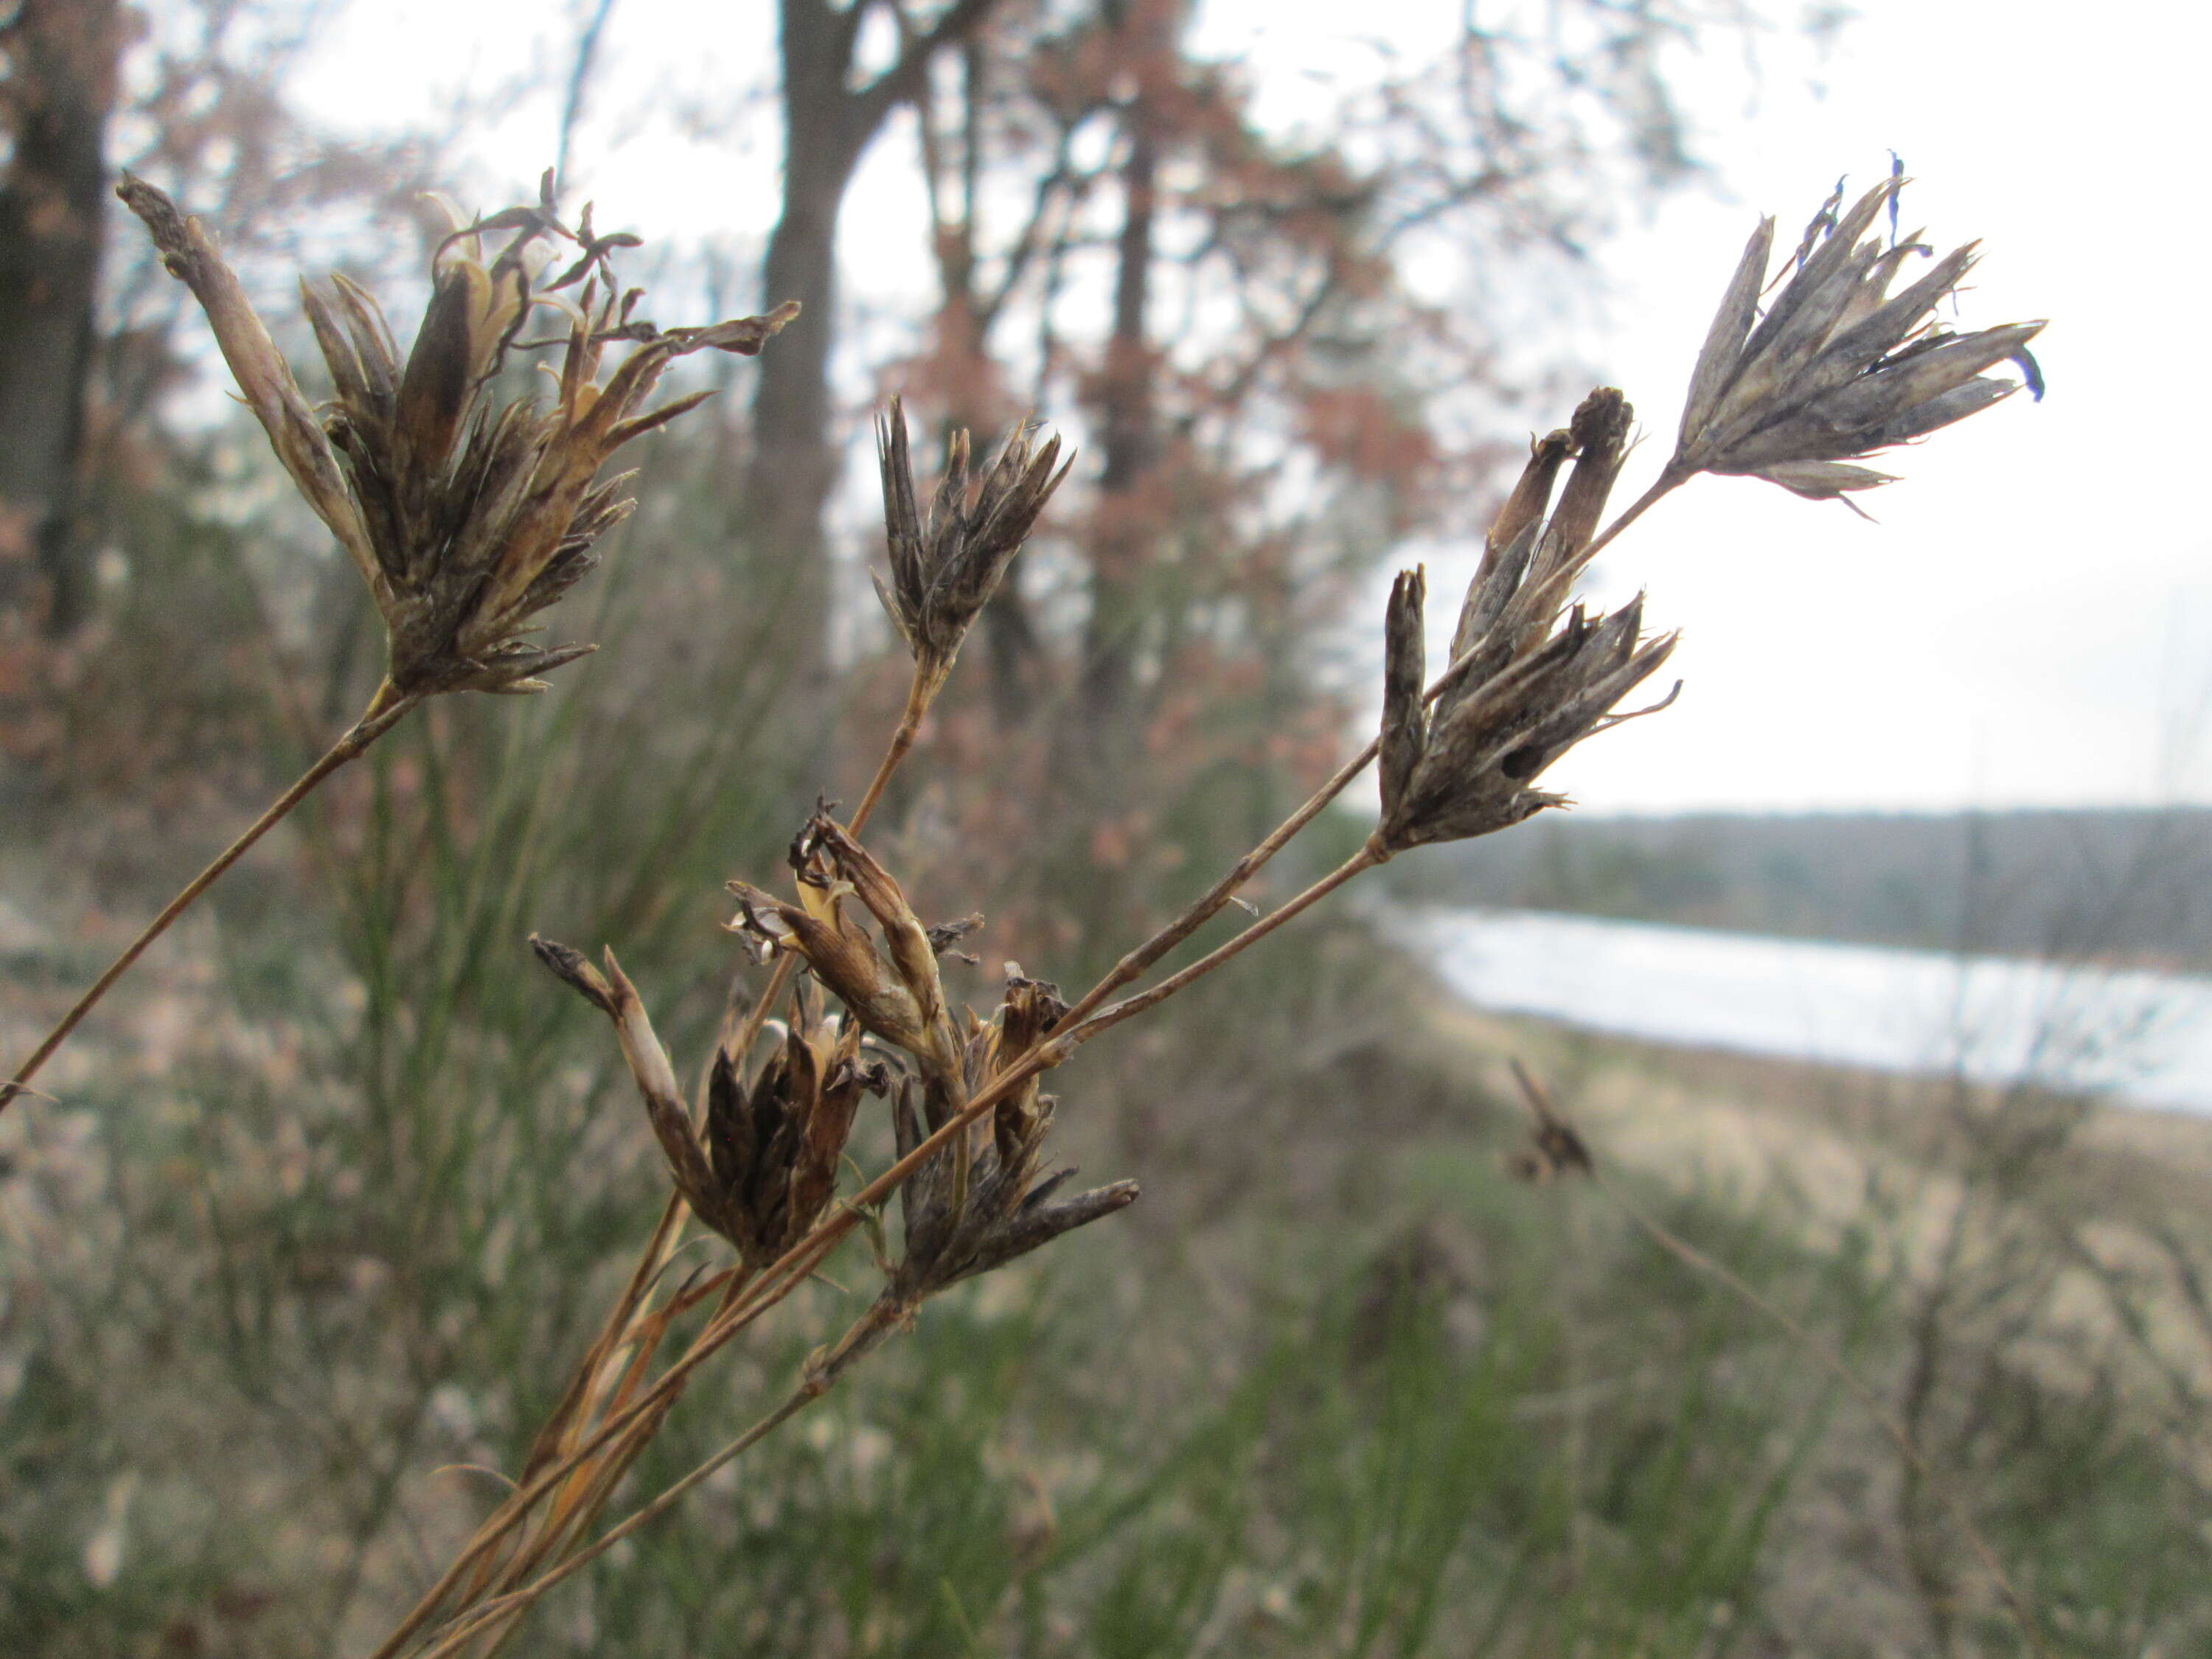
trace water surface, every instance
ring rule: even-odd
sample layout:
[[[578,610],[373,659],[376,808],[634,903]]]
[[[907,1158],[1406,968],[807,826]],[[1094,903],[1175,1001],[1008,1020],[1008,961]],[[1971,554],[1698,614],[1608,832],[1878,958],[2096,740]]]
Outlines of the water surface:
[[[1475,1005],[1667,1042],[1903,1072],[1954,1073],[1996,1084],[2018,1079],[2112,1094],[2132,1102],[2212,1115],[2212,977],[2045,965],[2008,959],[1784,939],[1539,912],[1429,908],[1407,917],[1410,932],[1450,988]]]

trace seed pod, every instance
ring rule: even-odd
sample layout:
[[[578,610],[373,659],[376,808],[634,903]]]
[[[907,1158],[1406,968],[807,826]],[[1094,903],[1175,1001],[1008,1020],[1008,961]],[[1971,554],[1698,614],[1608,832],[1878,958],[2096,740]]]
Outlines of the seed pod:
[[[672,361],[705,348],[751,355],[798,313],[796,305],[708,327],[661,330],[631,318],[639,294],[617,289],[610,257],[635,237],[593,235],[588,210],[572,230],[554,212],[549,173],[538,203],[457,226],[433,256],[431,298],[404,364],[375,300],[343,276],[303,289],[304,307],[335,386],[335,398],[318,421],[209,234],[155,188],[125,173],[118,194],[145,223],[167,265],[199,298],[235,380],[296,487],[352,558],[368,586],[387,630],[387,681],[394,692],[414,696],[465,690],[521,693],[544,689],[538,676],[594,648],[532,644],[533,619],[595,567],[594,543],[634,507],[621,492],[628,476],[600,480],[602,466],[622,446],[697,406],[702,392],[647,410],[643,404]],[[560,346],[563,349],[551,404],[507,395],[500,373],[511,349]],[[581,249],[569,270],[542,287],[534,277],[550,246],[562,240]],[[542,307],[568,318],[565,337],[522,343],[521,328]],[[606,347],[619,342],[635,348],[601,378]],[[506,246],[487,260],[485,239],[502,236]],[[576,300],[560,291],[580,282]]]
[[[1010,432],[989,471],[971,485],[969,476],[969,434],[957,430],[949,442],[945,468],[925,516],[919,507],[902,404],[896,397],[877,422],[890,579],[872,575],[878,597],[911,653],[929,696],[949,674],[966,633],[996,588],[1052,495],[1073,466],[1073,455],[1054,471],[1061,447],[1056,436],[1036,449],[1026,424]]]
[[[1425,574],[1418,569],[1399,574],[1387,611],[1384,712],[1379,747],[1382,811],[1373,844],[1384,855],[1425,842],[1469,838],[1506,828],[1565,798],[1530,787],[1544,769],[1581,739],[1618,720],[1610,709],[1667,659],[1675,639],[1642,636],[1642,599],[1591,619],[1578,605],[1560,621],[1573,578],[1583,566],[1627,443],[1633,411],[1617,390],[1600,387],[1582,403],[1569,428],[1538,441],[1522,483],[1499,519],[1510,540],[1494,532],[1462,610],[1452,666],[1431,708],[1423,702]],[[1576,459],[1556,509],[1542,517],[1560,460],[1571,452]]]
[[[870,1033],[910,1054],[938,1100],[949,1103],[957,1092],[961,1049],[946,1005],[937,966],[938,944],[912,910],[894,878],[823,811],[817,810],[791,849],[799,898],[789,902],[738,881],[727,884],[739,902],[739,915],[730,926],[775,950],[796,952]],[[843,905],[853,899],[876,921],[884,948]]]
[[[1137,1183],[1125,1180],[1056,1202],[1054,1197],[1074,1172],[1066,1169],[1037,1178],[1056,1103],[1031,1080],[995,1112],[988,1129],[972,1124],[948,1148],[927,1162],[900,1190],[903,1243],[884,1295],[887,1301],[909,1310],[947,1286],[999,1267],[1135,1200]],[[975,1024],[964,1048],[962,1082],[969,1098],[1022,1058],[1064,1009],[1054,987],[1026,978],[1010,963],[1004,1000],[989,1022]],[[893,1125],[901,1157],[919,1146],[925,1136],[926,1087],[910,1079],[892,1095]]]
[[[614,1021],[625,1057],[678,1193],[703,1224],[731,1242],[748,1266],[765,1267],[806,1234],[833,1198],[839,1169],[861,1095],[885,1093],[891,1081],[883,1064],[861,1060],[858,1024],[821,1017],[818,998],[801,992],[795,1018],[748,1081],[736,1042],[746,1023],[734,1012],[726,1018],[708,1073],[704,1127],[696,1127],[678,1090],[674,1071],[635,991],[608,951],[603,974],[570,947],[532,937],[540,961]]]
[[[1840,186],[1809,225],[1796,253],[1796,267],[1762,319],[1757,307],[1771,250],[1774,221],[1764,219],[1741,254],[1694,368],[1670,473],[1682,478],[1700,471],[1764,477],[1809,499],[1836,499],[1894,480],[1887,473],[1848,464],[1962,420],[2018,390],[2021,383],[1987,377],[1982,372],[2008,360],[2019,364],[2039,399],[2042,378],[2027,346],[2045,325],[2040,320],[1955,335],[1934,319],[1976,262],[1974,243],[1955,249],[1894,298],[1888,290],[1907,258],[1931,252],[1913,236],[1887,246],[1868,234],[1885,208],[1893,218],[1904,179],[1893,176],[1839,215]]]

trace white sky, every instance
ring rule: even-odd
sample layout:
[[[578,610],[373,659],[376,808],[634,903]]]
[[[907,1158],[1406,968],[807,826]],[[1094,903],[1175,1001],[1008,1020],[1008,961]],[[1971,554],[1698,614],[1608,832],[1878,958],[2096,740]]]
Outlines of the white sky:
[[[1840,173],[1863,189],[1899,153],[1913,179],[1904,217],[1941,248],[1980,237],[1985,258],[1960,315],[1965,326],[2050,316],[2038,349],[2051,389],[2040,406],[2021,396],[1885,464],[1905,480],[1863,498],[1879,526],[1749,480],[1698,480],[1616,546],[1601,577],[1610,597],[1647,586],[1654,624],[1686,629],[1673,669],[1689,683],[1677,708],[1595,743],[1547,776],[1592,811],[2107,804],[2212,799],[2212,744],[2197,741],[2212,696],[2212,532],[2194,519],[2195,447],[2207,426],[2180,319],[2198,302],[2209,234],[2196,208],[2212,22],[2195,7],[2129,8],[2121,27],[2036,0],[1868,0],[1823,58],[1779,36],[1759,46],[1764,79],[1753,88],[1734,44],[1677,69],[1715,183],[1682,193],[1601,251],[1603,320],[1562,325],[1559,345],[1630,392],[1652,440],[1622,484],[1629,500],[1668,447],[1690,359],[1756,213],[1775,212],[1789,240]],[[618,0],[608,39],[607,76],[577,152],[583,183],[640,231],[755,246],[772,216],[775,150],[766,125],[742,162],[685,131],[688,103],[709,111],[770,77],[771,12],[764,0]],[[481,88],[562,56],[574,25],[562,13],[510,0],[388,0],[343,13],[296,95],[323,115],[370,122],[437,107],[457,84]],[[1215,0],[1201,37],[1295,107],[1305,71],[1358,56],[1333,3]],[[848,213],[863,307],[923,292],[921,258],[866,257],[889,246],[920,249],[920,209],[895,153],[863,180]],[[528,179],[552,149],[558,110],[544,96],[520,99],[470,147],[495,191]],[[1362,0],[1362,31],[1407,40],[1457,15],[1447,0]],[[1427,551],[1442,632],[1465,563]]]

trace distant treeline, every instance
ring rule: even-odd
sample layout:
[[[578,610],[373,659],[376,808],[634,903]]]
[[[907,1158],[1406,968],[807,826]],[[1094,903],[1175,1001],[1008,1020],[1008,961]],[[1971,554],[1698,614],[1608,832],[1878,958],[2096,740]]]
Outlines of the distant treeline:
[[[1510,833],[1422,852],[1391,866],[1401,896],[1427,902],[1550,909],[1766,933],[2018,954],[2054,954],[2188,968],[2212,968],[2212,808],[2021,811],[1955,815],[1810,814],[1598,817],[1553,812]]]

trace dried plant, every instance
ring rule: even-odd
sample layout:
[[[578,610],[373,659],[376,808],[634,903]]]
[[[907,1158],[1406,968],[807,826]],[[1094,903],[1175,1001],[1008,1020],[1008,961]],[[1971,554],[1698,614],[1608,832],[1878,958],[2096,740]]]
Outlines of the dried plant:
[[[1427,842],[1472,838],[1511,826],[1565,798],[1529,786],[1574,744],[1622,718],[1610,713],[1620,698],[1665,663],[1675,636],[1642,637],[1642,598],[1593,621],[1577,605],[1560,623],[1571,579],[1581,568],[1626,450],[1632,410],[1613,388],[1591,393],[1568,428],[1540,440],[1466,595],[1453,643],[1454,665],[1431,714],[1425,703],[1424,574],[1417,570],[1397,577],[1386,618],[1385,702],[1379,749],[1382,810],[1373,846],[1385,855]],[[1565,456],[1576,460],[1557,510],[1544,519],[1552,478]]]
[[[971,484],[969,476],[969,436],[957,432],[949,444],[945,468],[925,514],[919,509],[902,403],[895,397],[877,427],[891,580],[873,576],[878,596],[915,660],[917,683],[927,683],[931,696],[950,674],[963,641],[1073,462],[1054,468],[1060,450],[1057,437],[1034,449],[1026,423],[1009,434],[990,470]]]
[[[1384,708],[1379,733],[1231,869],[1072,1004],[1012,964],[988,1019],[952,1006],[938,961],[980,918],[929,927],[861,834],[956,662],[962,641],[1067,472],[1059,445],[1018,428],[979,479],[959,434],[924,514],[898,404],[878,423],[890,574],[877,587],[914,659],[910,695],[882,762],[848,822],[819,805],[790,845],[791,896],[737,881],[735,932],[774,968],[758,1000],[731,1007],[690,1103],[634,988],[609,952],[599,969],[570,947],[532,940],[544,963],[611,1019],[671,1179],[663,1217],[507,1495],[374,1656],[424,1659],[497,1647],[542,1597],[824,1394],[936,1295],[1128,1205],[1130,1182],[1062,1198],[1068,1171],[1043,1172],[1058,1103],[1042,1084],[1084,1044],[1206,975],[1358,874],[1417,846],[1504,830],[1565,799],[1535,781],[1577,742],[1625,719],[1618,703],[1666,663],[1674,637],[1644,634],[1642,599],[1595,616],[1571,601],[1577,577],[1645,510],[1699,471],[1752,473],[1819,497],[1882,481],[1847,461],[1964,418],[2010,389],[1980,371],[2021,350],[2035,324],[1953,338],[1927,323],[1970,262],[1964,249],[1893,301],[1886,288],[1916,244],[1861,243],[1894,180],[1841,216],[1823,211],[1773,306],[1757,315],[1772,225],[1753,236],[1695,369],[1680,447],[1642,497],[1604,523],[1632,431],[1623,394],[1601,387],[1543,438],[1489,531],[1443,673],[1425,685],[1422,572],[1400,575],[1386,611]],[[696,401],[639,412],[660,372],[687,350],[757,350],[789,311],[698,331],[657,331],[616,288],[608,259],[626,240],[562,226],[550,200],[461,227],[439,249],[429,311],[404,368],[368,297],[341,281],[308,303],[338,394],[326,421],[315,420],[204,232],[135,180],[125,193],[204,304],[239,381],[295,483],[369,580],[392,638],[388,676],[346,757],[420,698],[456,688],[520,691],[582,647],[530,645],[524,627],[589,567],[591,544],[625,508],[597,471],[612,450]],[[586,1535],[703,1364],[809,1280],[850,1233],[869,1231],[882,1283],[866,1313],[807,1363],[787,1398],[709,1460],[587,1542]],[[1379,757],[1382,814],[1353,857],[1174,973],[1130,988],[1231,904],[1273,858]],[[869,1095],[885,1097],[897,1154],[889,1168],[840,1196],[848,1138]],[[502,399],[495,385],[505,354],[546,343],[563,350],[550,407]],[[1543,1121],[1532,1170],[1590,1173],[1589,1148],[1532,1088]],[[666,1272],[690,1215],[729,1243],[733,1259],[672,1286]],[[564,339],[520,339],[538,307],[568,319]],[[679,1356],[654,1368],[679,1318],[708,1307]],[[568,267],[541,284],[542,253],[562,241],[579,250]],[[602,351],[619,341],[635,349],[602,380]],[[483,238],[509,239],[487,264]]]
[[[939,975],[938,955],[977,919],[932,929],[858,836],[952,665],[963,637],[1065,473],[1055,440],[1034,451],[1018,431],[980,483],[968,482],[965,435],[956,437],[928,514],[917,509],[902,411],[895,402],[878,426],[891,577],[877,586],[915,660],[913,688],[898,729],[849,825],[817,808],[791,847],[792,897],[737,881],[734,930],[776,965],[759,1006],[726,1024],[700,1112],[686,1115],[669,1064],[611,957],[603,976],[562,947],[538,946],[549,964],[614,1018],[678,1196],[568,1397],[613,1401],[593,1419],[567,1407],[540,1443],[554,1445],[376,1656],[450,1655],[508,1632],[533,1601],[823,1394],[939,1291],[1001,1265],[1134,1200],[1127,1182],[1060,1200],[1065,1172],[1039,1177],[1056,1103],[1041,1081],[1084,1043],[1212,971],[1360,872],[1419,844],[1493,833],[1565,800],[1534,781],[1574,744],[1626,718],[1616,705],[1666,662],[1675,637],[1644,635],[1642,599],[1595,617],[1571,602],[1576,578],[1649,507],[1698,471],[1751,471],[1818,497],[1880,480],[1814,471],[1948,424],[2005,395],[1979,371],[2021,350],[2034,324],[1951,339],[1925,323],[1966,267],[1964,250],[1893,301],[1882,295],[1912,244],[1887,250],[1857,240],[1899,187],[1892,180],[1838,221],[1830,204],[1765,320],[1755,319],[1771,223],[1753,238],[1696,369],[1681,447],[1650,490],[1600,529],[1630,442],[1632,410],[1618,390],[1594,391],[1565,428],[1542,436],[1488,534],[1443,674],[1424,685],[1421,572],[1399,576],[1386,615],[1385,704],[1379,735],[1185,911],[1133,950],[1073,1006],[1010,963],[1002,1001],[988,1021],[954,1013]],[[848,1233],[875,1231],[883,1287],[868,1311],[810,1361],[793,1395],[720,1453],[588,1545],[574,1547],[579,1510],[547,1494],[583,1490],[593,1513],[702,1362],[801,1285]],[[1381,820],[1354,857],[1197,960],[1139,992],[1121,994],[1228,905],[1285,844],[1379,757]],[[877,1075],[883,1066],[898,1157],[842,1202],[826,1202],[819,1175]],[[642,1289],[665,1256],[684,1204],[737,1247],[738,1264],[653,1310]],[[713,1295],[717,1309],[683,1356],[647,1387],[635,1353],[658,1343],[670,1311]],[[1534,1174],[1591,1173],[1588,1146],[1532,1087],[1542,1128],[1527,1167]],[[738,1082],[787,990],[789,1012],[748,1089]],[[880,1206],[896,1191],[901,1225],[896,1250],[881,1243]],[[820,1013],[819,990],[842,1005],[835,1020]]]
[[[1758,306],[1771,252],[1774,220],[1765,219],[1748,241],[1694,368],[1670,471],[1735,474],[1765,478],[1809,499],[1837,499],[1895,480],[1889,475],[1850,464],[1960,421],[2019,390],[2021,383],[1987,377],[1983,371],[2008,360],[2019,362],[2039,398],[2041,379],[2027,347],[2045,325],[2038,320],[1956,335],[1934,320],[1976,261],[1974,243],[1955,249],[1894,298],[1887,290],[1909,258],[1932,252],[1914,234],[1887,245],[1866,234],[1886,207],[1893,216],[1905,180],[1895,176],[1866,193],[1838,219],[1841,185],[1808,226],[1787,283],[1762,317]]]
[[[538,676],[595,647],[532,643],[534,621],[596,565],[593,544],[634,507],[621,492],[629,475],[601,479],[603,465],[624,444],[677,418],[710,395],[697,392],[648,410],[643,404],[675,359],[704,349],[752,356],[799,311],[796,304],[706,327],[661,330],[635,314],[643,291],[618,287],[611,256],[639,239],[594,234],[588,204],[574,230],[558,218],[550,171],[536,203],[467,222],[459,215],[431,258],[432,293],[404,362],[375,299],[341,275],[322,289],[302,283],[303,301],[336,392],[319,417],[207,229],[146,181],[125,173],[117,194],[144,223],[166,268],[198,299],[234,380],[293,483],[362,574],[386,629],[386,671],[361,720],[150,922],[0,1089],[3,1110],[128,967],[234,861],[331,774],[357,757],[425,697],[462,690],[525,694],[545,688]],[[551,403],[517,394],[502,376],[509,353],[548,345],[562,349]],[[541,308],[566,319],[566,334],[544,342],[520,338]],[[543,282],[561,242],[575,249],[567,267]],[[609,346],[633,348],[610,367]],[[486,263],[487,239],[506,242]]]

